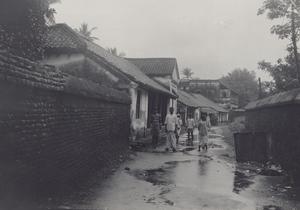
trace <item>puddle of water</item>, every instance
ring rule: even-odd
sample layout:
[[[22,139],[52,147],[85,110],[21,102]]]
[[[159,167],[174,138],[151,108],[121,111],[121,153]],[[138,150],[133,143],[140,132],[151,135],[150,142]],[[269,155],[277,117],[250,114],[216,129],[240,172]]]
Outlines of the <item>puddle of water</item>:
[[[184,160],[182,161],[171,161],[165,162],[165,164],[170,165],[176,166],[177,165],[180,163],[190,163],[196,160]]]
[[[254,183],[253,178],[254,177],[248,176],[246,174],[239,171],[236,171],[235,174],[234,181],[234,185],[233,192],[237,193],[238,194],[243,190],[244,190],[250,186],[250,185]]]
[[[170,184],[170,180],[167,179],[167,173],[166,169],[162,168],[157,168],[157,169],[139,170],[139,169],[127,172],[139,180],[142,180],[153,184],[154,185],[166,185]]]
[[[267,205],[269,206],[265,206],[264,205],[263,210],[283,210],[281,207],[272,205]]]

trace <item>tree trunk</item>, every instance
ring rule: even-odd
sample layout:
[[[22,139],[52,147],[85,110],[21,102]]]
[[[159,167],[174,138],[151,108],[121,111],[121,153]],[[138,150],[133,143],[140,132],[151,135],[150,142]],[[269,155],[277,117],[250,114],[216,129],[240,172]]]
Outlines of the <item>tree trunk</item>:
[[[296,69],[298,82],[300,83],[300,71],[298,55],[297,43],[297,39],[295,23],[294,5],[292,5],[292,10],[291,21],[292,35],[292,39],[293,49],[295,60]]]

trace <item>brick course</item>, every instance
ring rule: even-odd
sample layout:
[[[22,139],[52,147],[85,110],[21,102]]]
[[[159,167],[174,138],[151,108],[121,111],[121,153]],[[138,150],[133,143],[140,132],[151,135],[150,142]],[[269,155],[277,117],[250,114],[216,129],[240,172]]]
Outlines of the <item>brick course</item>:
[[[130,99],[127,93],[99,86],[91,82],[65,75],[52,67],[38,65],[30,61],[11,55],[6,52],[0,51],[0,58],[0,160],[5,171],[5,175],[1,174],[2,180],[17,183],[25,183],[30,187],[41,187],[47,190],[65,189],[66,186],[77,186],[90,175],[100,170],[104,171],[119,163],[120,155],[127,153],[130,122]]]

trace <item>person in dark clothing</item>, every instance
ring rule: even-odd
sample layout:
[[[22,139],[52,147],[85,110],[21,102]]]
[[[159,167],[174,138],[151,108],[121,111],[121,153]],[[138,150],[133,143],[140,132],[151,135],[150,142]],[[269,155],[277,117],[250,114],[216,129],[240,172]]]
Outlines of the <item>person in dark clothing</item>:
[[[187,121],[187,131],[188,135],[187,144],[189,146],[193,146],[194,135],[193,132],[195,125],[195,120],[193,119],[191,114],[190,114]]]
[[[158,146],[158,143],[160,135],[161,123],[160,125],[161,117],[157,109],[156,109],[153,115],[152,116],[151,126],[152,130],[151,128],[152,136],[152,145],[154,149]]]
[[[206,119],[207,119],[205,115],[203,115],[202,117],[201,115],[201,120],[198,126],[199,134],[199,141],[198,150],[199,152],[201,148],[206,151],[207,151],[208,147],[208,131]]]

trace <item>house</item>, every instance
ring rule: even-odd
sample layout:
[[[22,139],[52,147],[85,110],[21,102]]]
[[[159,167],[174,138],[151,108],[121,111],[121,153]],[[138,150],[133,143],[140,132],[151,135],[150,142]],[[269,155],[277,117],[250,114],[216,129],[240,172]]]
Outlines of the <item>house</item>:
[[[177,111],[181,116],[182,121],[183,119],[183,124],[185,125],[189,116],[191,116],[195,117],[196,113],[198,112],[199,114],[198,108],[199,110],[199,104],[197,100],[190,94],[182,90],[178,89],[177,95],[178,95]]]
[[[229,118],[229,111],[225,109],[218,104],[214,102],[206,97],[200,94],[193,93],[192,96],[194,96],[198,102],[199,103],[200,113],[201,114],[205,114],[210,116],[212,123],[212,124],[216,125],[220,123],[223,123],[228,122]]]
[[[192,93],[199,93],[204,96],[217,103],[224,108],[229,110],[238,108],[239,106],[239,94],[237,93],[222,82],[219,80],[210,80],[190,79],[184,79],[180,81],[180,85],[179,85],[181,89]]]
[[[261,148],[257,151],[263,152],[262,156],[265,158],[265,161],[271,161],[276,163],[280,163],[283,168],[294,178],[299,177],[300,173],[300,128],[300,88],[292,90],[279,93],[263,99],[251,102],[245,107],[246,111],[245,115],[246,119],[245,123],[246,131],[253,134],[262,134],[266,137],[259,139],[255,143]]]
[[[176,58],[127,58],[127,60],[133,63],[147,75],[160,84],[167,88],[170,92],[171,93],[176,95],[180,79],[177,61]],[[168,107],[173,107],[175,111],[176,114],[177,110],[177,101],[175,98],[171,98],[168,104]]]
[[[197,120],[199,120],[201,115],[205,115],[210,116],[213,125],[217,125],[219,123],[227,122],[228,120],[228,111],[212,101],[205,97],[200,94],[191,94],[181,90],[178,90],[178,111],[181,115],[183,122],[185,122],[188,116],[191,115]]]
[[[133,137],[144,136],[148,127],[150,126],[150,117],[153,111],[150,107],[156,102],[160,113],[164,118],[167,112],[168,104],[171,98],[176,98],[176,96],[160,84],[146,75],[135,65],[129,61],[120,57],[111,54],[103,48],[80,35],[71,28],[65,24],[57,24],[50,27],[46,37],[45,56],[44,63],[56,66],[67,73],[91,80],[98,83],[108,85],[128,92],[131,97],[131,110],[130,114],[132,125]]]

